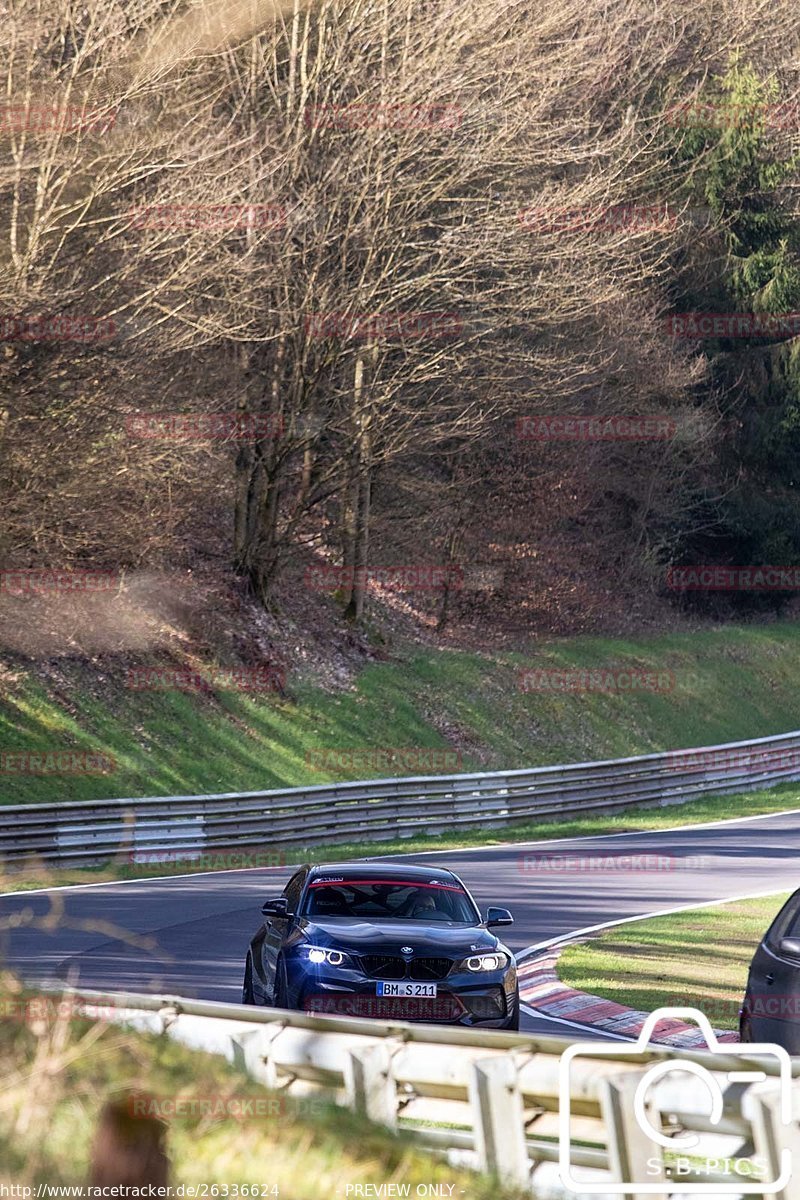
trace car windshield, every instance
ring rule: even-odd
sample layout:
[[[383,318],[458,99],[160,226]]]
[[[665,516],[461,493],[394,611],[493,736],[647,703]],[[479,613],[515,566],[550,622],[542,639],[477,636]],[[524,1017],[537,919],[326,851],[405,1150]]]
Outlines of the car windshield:
[[[318,917],[324,916],[366,918],[373,920],[389,919],[449,922],[474,925],[481,919],[463,888],[455,883],[434,882],[366,880],[337,878],[316,880],[309,883],[303,915]]]

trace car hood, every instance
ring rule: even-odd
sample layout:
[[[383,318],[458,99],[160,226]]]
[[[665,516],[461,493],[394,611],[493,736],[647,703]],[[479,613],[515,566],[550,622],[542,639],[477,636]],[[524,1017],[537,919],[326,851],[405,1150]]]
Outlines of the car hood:
[[[332,946],[358,954],[399,954],[402,946],[410,946],[416,954],[445,955],[465,955],[483,950],[495,950],[500,944],[499,939],[484,928],[433,922],[428,924],[421,920],[405,921],[371,921],[354,918],[309,918],[298,921],[298,933],[308,942],[324,946]]]

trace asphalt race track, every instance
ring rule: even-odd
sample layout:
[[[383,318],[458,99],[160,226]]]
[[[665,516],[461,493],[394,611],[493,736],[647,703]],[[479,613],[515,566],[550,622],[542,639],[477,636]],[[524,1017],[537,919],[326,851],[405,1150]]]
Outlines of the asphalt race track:
[[[518,844],[414,856],[412,860],[446,865],[461,875],[483,910],[489,903],[510,907],[517,921],[504,938],[515,952],[587,927],[716,900],[794,889],[800,885],[800,811],[656,832]],[[260,905],[267,896],[278,892],[292,871],[291,867],[223,872],[0,896],[0,958],[29,982],[67,978],[85,987],[114,990],[150,991],[232,1002],[240,1000],[244,956],[250,938],[261,922]],[[520,1027],[533,1032],[569,1032],[570,1027],[525,1011]]]

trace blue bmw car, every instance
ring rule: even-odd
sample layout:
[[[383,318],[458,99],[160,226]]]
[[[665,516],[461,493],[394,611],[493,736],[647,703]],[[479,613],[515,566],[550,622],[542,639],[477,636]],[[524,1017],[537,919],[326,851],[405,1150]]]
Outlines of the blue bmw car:
[[[247,954],[242,999],[245,1004],[280,1007],[311,1013],[431,1022],[516,1030],[519,1026],[519,993],[515,957],[491,930],[514,923],[507,909],[489,907],[484,918],[459,877],[439,867],[363,863],[305,866],[296,872],[281,895],[263,904],[264,923],[253,938]]]

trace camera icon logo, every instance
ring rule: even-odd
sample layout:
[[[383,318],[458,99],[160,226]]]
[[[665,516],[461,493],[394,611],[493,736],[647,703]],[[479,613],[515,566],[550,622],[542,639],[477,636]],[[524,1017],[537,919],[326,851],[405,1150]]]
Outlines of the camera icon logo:
[[[764,1135],[758,1100],[764,1101],[779,1129],[790,1126],[792,1109],[792,1066],[787,1050],[770,1043],[748,1043],[745,1048],[719,1043],[706,1015],[694,1008],[660,1008],[649,1015],[635,1043],[624,1047],[604,1041],[573,1043],[561,1056],[559,1067],[559,1174],[566,1190],[584,1195],[710,1194],[761,1195],[782,1192],[792,1176],[791,1136],[774,1138],[774,1127]],[[655,1027],[663,1019],[696,1022],[711,1053],[741,1060],[741,1069],[726,1069],[677,1056],[640,1066],[641,1070],[629,1073],[623,1066],[615,1071],[617,1059],[635,1058],[648,1050]],[[587,1080],[590,1093],[599,1097],[601,1116],[607,1132],[609,1160],[615,1179],[599,1178],[597,1171],[577,1167],[574,1160],[587,1157],[572,1143],[572,1096],[586,1096]],[[717,1147],[733,1140],[724,1121],[726,1097],[736,1116],[753,1117],[756,1153],[721,1153]],[[671,1137],[660,1120],[662,1110],[697,1117],[698,1129],[706,1131],[703,1138],[684,1123]],[[576,1082],[576,1065],[585,1059],[597,1060],[597,1069]],[[778,1071],[768,1074],[759,1067],[765,1058],[777,1062]],[[710,1132],[713,1157],[705,1150]],[[767,1143],[770,1153],[757,1153]],[[707,1128],[722,1125],[719,1134]],[[755,1085],[754,1104],[749,1089]]]

